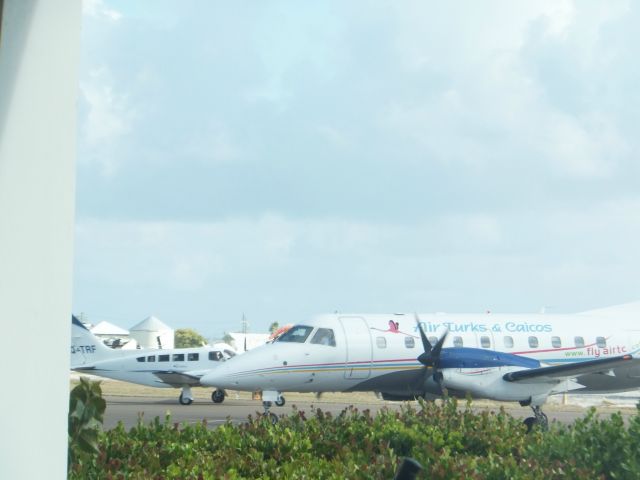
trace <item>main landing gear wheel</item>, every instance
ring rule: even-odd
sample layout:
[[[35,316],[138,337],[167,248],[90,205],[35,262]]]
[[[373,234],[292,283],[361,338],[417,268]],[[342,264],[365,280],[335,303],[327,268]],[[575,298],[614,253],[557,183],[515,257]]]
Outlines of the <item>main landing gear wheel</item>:
[[[531,431],[536,423],[536,421],[535,417],[527,417],[523,422],[527,430],[527,433],[531,432]]]
[[[192,404],[193,400],[193,399],[186,396],[182,393],[181,393],[179,397],[179,403],[182,405],[188,405]]]
[[[213,391],[211,396],[212,402],[218,404],[223,402],[225,398],[225,392],[222,390],[217,389]]]
[[[281,407],[285,405],[285,400],[284,396],[280,396],[275,402],[275,405],[279,407]]]
[[[548,417],[542,411],[540,406],[531,406],[535,416],[526,418],[523,423],[527,428],[527,432],[531,432],[535,425],[536,426],[544,431],[548,430]]]

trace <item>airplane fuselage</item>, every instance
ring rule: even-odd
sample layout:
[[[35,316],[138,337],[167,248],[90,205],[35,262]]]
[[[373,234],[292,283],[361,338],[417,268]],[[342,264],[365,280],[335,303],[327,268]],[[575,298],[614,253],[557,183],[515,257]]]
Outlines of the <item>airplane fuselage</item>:
[[[91,356],[95,349],[95,345],[80,346],[76,345],[71,347],[72,361],[75,355],[85,357],[84,363],[73,365],[73,370],[99,376],[149,386],[163,388],[173,388],[185,385],[200,385],[195,379],[207,372],[216,367],[223,361],[230,358],[229,354],[211,347],[168,349],[157,350],[155,349],[114,351],[114,358],[92,361]],[[181,382],[172,382],[170,374],[186,374],[195,378],[191,380],[184,376]]]
[[[252,391],[256,390],[286,392],[377,391],[391,397],[405,398],[426,394],[438,395],[442,393],[441,385],[425,373],[425,368],[417,359],[423,350],[417,325],[412,315],[335,315],[319,316],[312,320],[295,326],[275,342],[255,349],[203,376],[202,383],[229,389]],[[511,385],[508,390],[514,398],[504,397],[495,379],[502,381],[502,374],[525,368],[535,368],[535,364],[558,365],[629,354],[636,355],[640,350],[640,328],[634,329],[626,322],[594,315],[506,315],[502,314],[470,315],[431,314],[419,316],[424,331],[435,343],[444,331],[448,331],[441,362],[447,362],[446,352],[456,351],[455,364],[445,364],[449,385],[463,384],[486,385],[486,389],[470,389],[472,395],[492,398],[491,391],[501,392],[494,397],[499,399],[520,400],[522,387]],[[635,364],[616,368],[607,374],[597,373],[581,376],[579,383],[562,384],[563,389],[591,393],[631,390],[640,388],[640,367]],[[322,330],[329,332],[333,338],[329,343],[318,338]],[[505,364],[500,356],[502,351],[510,360]],[[472,353],[465,364],[465,349]],[[529,394],[537,388],[528,386]]]

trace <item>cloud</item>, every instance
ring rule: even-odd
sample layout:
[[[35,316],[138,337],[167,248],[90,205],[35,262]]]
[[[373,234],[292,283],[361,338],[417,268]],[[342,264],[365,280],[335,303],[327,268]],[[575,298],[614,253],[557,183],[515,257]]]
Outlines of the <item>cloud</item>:
[[[114,9],[109,1],[88,3],[83,36],[78,183],[77,302],[97,309],[159,310],[178,319],[229,321],[243,311],[260,313],[254,322],[295,321],[318,311],[351,310],[388,311],[421,308],[482,311],[486,308],[537,311],[542,304],[582,309],[639,296],[633,280],[640,263],[632,239],[638,237],[636,223],[639,135],[636,119],[640,103],[637,54],[639,9],[628,0],[598,3],[546,0],[478,3],[376,2],[368,10],[343,1],[301,6],[279,5],[165,4],[151,10],[122,2],[118,21],[100,11]]]
[[[81,125],[81,139],[90,159],[96,157],[101,164],[106,175],[111,175],[117,170],[118,160],[113,149],[122,138],[131,132],[136,118],[136,112],[127,95],[116,90],[108,68],[102,67],[92,70],[80,83],[80,93],[85,107]]]
[[[204,163],[210,163],[214,164],[231,162],[237,159],[241,156],[241,150],[232,139],[228,129],[219,123],[211,122],[209,126],[205,128],[194,128],[190,138],[185,141],[182,150],[185,156],[190,157]]]
[[[430,222],[399,225],[349,222],[337,219],[297,220],[270,214],[261,217],[199,223],[167,222],[130,222],[83,220],[77,225],[76,283],[80,293],[86,289],[109,292],[115,298],[137,291],[136,296],[120,306],[104,298],[95,310],[111,312],[116,316],[152,310],[177,322],[184,318],[199,328],[208,328],[200,318],[213,317],[219,330],[232,328],[229,319],[245,311],[253,313],[256,326],[279,320],[290,321],[337,308],[346,311],[381,311],[446,309],[480,311],[491,305],[500,311],[535,311],[545,303],[582,309],[585,294],[593,294],[602,302],[633,298],[640,292],[626,280],[640,269],[640,257],[633,241],[640,235],[640,198],[631,198],[622,202],[603,203],[593,211],[564,209],[545,216],[523,213],[514,218],[508,215],[497,217],[489,214],[445,216]],[[604,235],[611,239],[606,245],[598,241]]]
[[[120,11],[106,6],[103,0],[83,0],[82,4],[83,8],[83,15],[113,22],[117,22],[121,20],[123,15]]]
[[[128,103],[126,95],[116,93],[110,83],[108,70],[103,68],[90,71],[88,81],[80,83],[81,92],[88,105],[88,112],[86,120],[86,141],[91,146],[96,146],[102,143],[112,142],[115,138],[130,132],[132,121],[135,115]]]
[[[552,164],[559,166],[560,171],[575,177],[605,178],[613,174],[620,165],[620,160],[628,156],[631,150],[626,140],[618,129],[614,119],[597,113],[588,115],[584,118],[578,118],[558,113],[548,115],[542,134],[538,139],[541,150]]]

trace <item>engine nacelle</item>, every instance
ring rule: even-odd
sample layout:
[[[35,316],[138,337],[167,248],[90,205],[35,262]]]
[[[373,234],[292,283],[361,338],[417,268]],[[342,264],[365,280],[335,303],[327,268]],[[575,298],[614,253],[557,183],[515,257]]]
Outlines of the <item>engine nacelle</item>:
[[[545,398],[553,388],[548,384],[540,383],[530,383],[508,382],[503,379],[504,375],[509,372],[521,370],[523,368],[510,366],[509,367],[475,368],[446,369],[442,370],[442,385],[446,388],[471,394],[471,396],[502,401],[513,401],[528,402],[532,397],[539,398]]]

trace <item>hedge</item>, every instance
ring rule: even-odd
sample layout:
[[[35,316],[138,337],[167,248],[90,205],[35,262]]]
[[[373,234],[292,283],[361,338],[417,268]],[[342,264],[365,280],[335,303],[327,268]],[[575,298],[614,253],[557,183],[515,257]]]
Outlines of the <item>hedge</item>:
[[[392,479],[402,456],[412,456],[424,466],[423,478],[434,479],[640,479],[640,417],[637,412],[625,423],[619,412],[602,419],[592,410],[569,426],[551,422],[549,430],[527,432],[521,421],[500,410],[496,412],[474,412],[469,401],[461,409],[454,398],[441,402],[424,402],[403,405],[399,410],[382,409],[377,415],[350,406],[337,416],[318,410],[307,412],[296,409],[273,426],[264,418],[250,416],[246,423],[235,425],[230,422],[211,430],[206,424],[182,425],[172,423],[170,417],[147,424],[141,423],[127,431],[122,424],[98,435],[98,453],[77,455],[69,469],[69,479],[368,479],[373,478]]]

